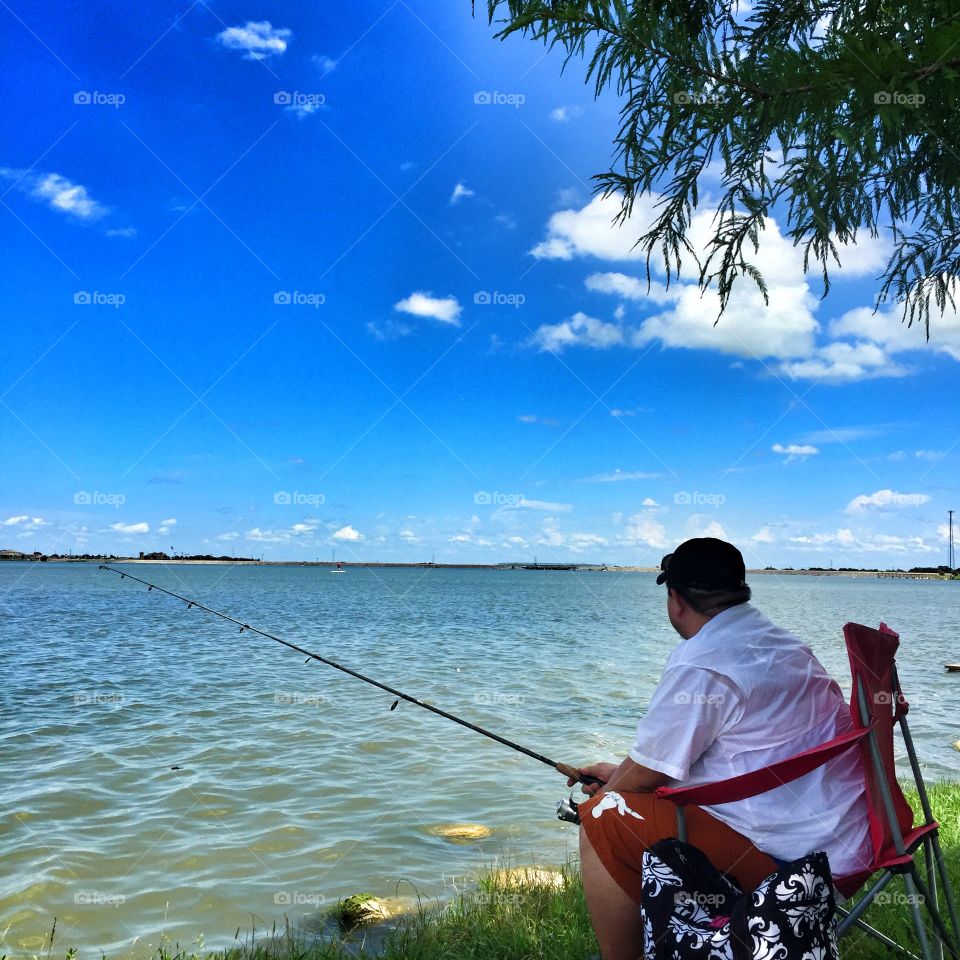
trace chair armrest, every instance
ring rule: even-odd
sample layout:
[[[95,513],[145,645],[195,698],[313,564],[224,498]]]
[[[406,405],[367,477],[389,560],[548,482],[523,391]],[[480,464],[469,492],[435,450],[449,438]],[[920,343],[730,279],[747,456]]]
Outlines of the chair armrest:
[[[817,768],[856,745],[874,728],[872,724],[866,727],[855,729],[828,742],[772,764],[768,767],[716,782],[685,787],[660,787],[654,792],[657,798],[669,800],[678,806],[719,804],[741,800],[764,793],[793,781]]]

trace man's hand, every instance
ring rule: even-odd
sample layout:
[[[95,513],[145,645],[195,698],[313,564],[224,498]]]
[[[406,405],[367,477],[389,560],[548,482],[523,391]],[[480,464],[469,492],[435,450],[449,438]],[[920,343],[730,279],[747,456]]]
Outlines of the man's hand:
[[[600,763],[577,768],[579,772],[603,780],[603,784],[581,785],[582,792],[591,796],[608,789],[612,789],[621,792],[652,792],[661,786],[669,782],[669,778],[664,774],[636,763],[628,756],[618,765],[610,763]],[[578,782],[568,778],[568,787]]]
[[[590,796],[592,796],[606,784],[618,768],[617,764],[602,762],[591,765],[577,768],[579,773],[583,775],[594,777],[604,782],[601,784],[587,784],[581,785],[582,792]],[[568,779],[567,786],[570,787],[579,782],[573,779]]]

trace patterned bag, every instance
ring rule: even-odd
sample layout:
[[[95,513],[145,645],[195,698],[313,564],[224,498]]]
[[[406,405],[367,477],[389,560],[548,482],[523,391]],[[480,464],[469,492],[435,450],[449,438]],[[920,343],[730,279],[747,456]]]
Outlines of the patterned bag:
[[[699,849],[674,838],[656,842],[643,856],[642,916],[644,927],[644,960],[839,960],[835,934],[835,898],[826,854],[816,852],[794,861],[767,877],[751,894],[744,893],[734,879],[716,869]]]

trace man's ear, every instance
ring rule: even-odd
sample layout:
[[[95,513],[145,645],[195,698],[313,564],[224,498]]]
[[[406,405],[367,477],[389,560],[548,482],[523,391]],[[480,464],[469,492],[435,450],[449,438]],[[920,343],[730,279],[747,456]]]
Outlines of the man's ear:
[[[681,614],[687,609],[687,604],[681,595],[673,588],[668,588],[668,594],[678,606]]]

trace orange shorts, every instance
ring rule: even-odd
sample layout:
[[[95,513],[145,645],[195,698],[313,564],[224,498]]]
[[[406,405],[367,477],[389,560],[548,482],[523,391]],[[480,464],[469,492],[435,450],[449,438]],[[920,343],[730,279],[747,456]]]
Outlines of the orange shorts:
[[[647,848],[659,840],[677,836],[677,807],[669,801],[657,799],[653,793],[624,792],[585,800],[578,805],[583,831],[607,871],[622,889],[637,903],[641,902],[642,880],[642,855]],[[733,876],[745,891],[750,891],[778,867],[774,860],[754,846],[752,842],[699,807],[689,805],[685,810],[687,841],[701,850],[716,868]],[[613,802],[615,796],[622,796],[623,806]]]

